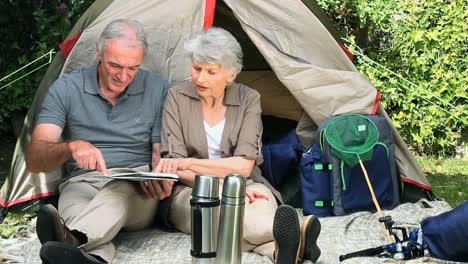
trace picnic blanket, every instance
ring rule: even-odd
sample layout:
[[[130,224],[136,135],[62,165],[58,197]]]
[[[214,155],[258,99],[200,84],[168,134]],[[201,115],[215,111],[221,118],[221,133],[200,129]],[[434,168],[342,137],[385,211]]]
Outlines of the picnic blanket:
[[[317,243],[321,249],[322,253],[317,263],[339,263],[339,256],[348,253],[367,248],[388,244],[382,225],[378,220],[378,214],[367,212],[360,212],[345,216],[320,218],[322,230]],[[135,232],[122,232],[114,240],[117,252],[113,263],[117,264],[176,263],[191,263],[190,248],[190,236],[182,233],[171,233],[156,229]],[[35,233],[35,228],[33,224],[22,231],[23,235],[16,238],[6,240],[0,239],[0,263],[26,263],[37,264],[41,263],[39,256],[40,244]],[[427,217],[437,215],[452,209],[445,201],[430,201],[422,200],[416,203],[408,203],[402,204],[389,211],[384,210],[384,214],[390,215],[396,223],[395,225],[412,229],[420,226],[420,221]],[[413,260],[403,261],[373,257],[351,258],[342,263],[456,263],[431,258],[426,251],[426,257]],[[273,263],[269,258],[250,252],[244,252],[242,256],[242,263],[268,264]]]

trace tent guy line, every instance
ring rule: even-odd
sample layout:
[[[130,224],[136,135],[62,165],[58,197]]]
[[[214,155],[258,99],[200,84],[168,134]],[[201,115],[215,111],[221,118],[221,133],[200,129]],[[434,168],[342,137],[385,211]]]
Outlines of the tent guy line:
[[[6,76],[1,79],[0,78],[0,82],[1,82],[7,79],[36,62],[47,56],[48,56],[48,61],[40,66],[36,68],[16,79],[1,87],[0,86],[0,90],[1,90],[10,85],[20,80],[38,70],[48,65],[52,62],[53,56],[56,52],[52,48],[50,51],[44,54],[33,61],[20,68]]]

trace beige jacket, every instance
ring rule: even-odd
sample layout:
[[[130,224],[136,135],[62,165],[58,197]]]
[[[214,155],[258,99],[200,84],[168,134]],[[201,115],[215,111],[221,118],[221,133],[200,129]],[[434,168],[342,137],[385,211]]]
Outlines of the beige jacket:
[[[225,125],[221,141],[221,157],[228,157],[238,156],[256,161],[250,177],[254,181],[265,184],[281,202],[281,194],[272,187],[262,175],[258,167],[263,161],[261,150],[262,145],[261,141],[263,128],[261,120],[260,93],[242,84],[233,83],[226,88],[224,102],[227,107]],[[161,139],[161,157],[180,158],[189,157],[193,158],[208,159],[208,149],[201,106],[200,97],[190,82],[184,82],[169,89],[163,113]]]

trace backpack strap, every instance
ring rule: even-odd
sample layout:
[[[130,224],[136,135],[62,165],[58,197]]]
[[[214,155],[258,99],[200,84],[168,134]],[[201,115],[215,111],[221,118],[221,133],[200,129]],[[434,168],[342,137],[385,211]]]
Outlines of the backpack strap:
[[[318,163],[314,165],[314,169],[317,170],[321,170],[332,171],[333,167],[334,166],[330,163]]]
[[[314,205],[317,207],[332,207],[334,206],[334,202],[333,200],[329,200],[325,201],[316,200]]]

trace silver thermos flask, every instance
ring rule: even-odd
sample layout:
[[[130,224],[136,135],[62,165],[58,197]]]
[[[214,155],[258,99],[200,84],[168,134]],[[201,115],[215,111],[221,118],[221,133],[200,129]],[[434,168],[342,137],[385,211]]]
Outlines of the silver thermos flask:
[[[195,183],[192,192],[192,197],[190,201],[191,209],[191,248],[192,264],[214,264],[216,255],[217,243],[219,208],[220,203],[219,194],[219,177],[201,175],[195,175]]]
[[[231,174],[225,177],[223,186],[221,207],[219,227],[218,244],[216,259],[216,264],[240,264],[241,260],[243,232],[243,227],[245,203],[245,198],[246,182],[245,178],[237,174]]]

